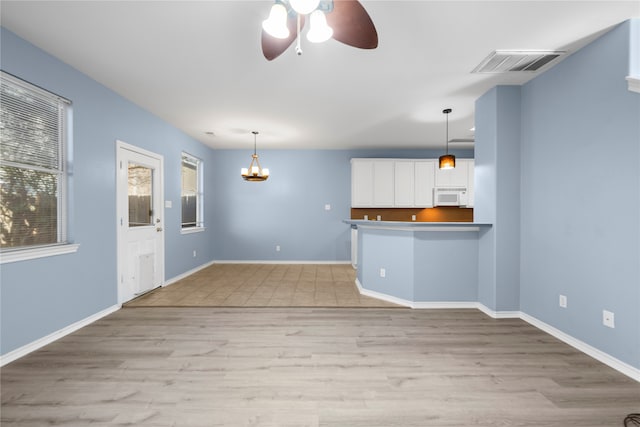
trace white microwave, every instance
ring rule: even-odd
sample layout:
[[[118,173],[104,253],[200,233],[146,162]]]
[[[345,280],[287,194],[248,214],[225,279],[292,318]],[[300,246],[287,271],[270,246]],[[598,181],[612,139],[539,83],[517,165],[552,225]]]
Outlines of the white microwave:
[[[433,189],[433,193],[434,206],[459,206],[463,207],[468,205],[468,197],[467,188],[463,187],[437,187]]]

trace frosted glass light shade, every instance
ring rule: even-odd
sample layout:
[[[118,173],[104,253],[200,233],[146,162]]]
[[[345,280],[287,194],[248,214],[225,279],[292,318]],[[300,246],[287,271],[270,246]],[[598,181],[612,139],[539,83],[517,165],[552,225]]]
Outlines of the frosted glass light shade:
[[[263,21],[262,26],[265,32],[276,38],[282,39],[286,39],[290,33],[287,24],[287,11],[284,5],[277,3],[272,6],[268,19]]]
[[[241,168],[241,175],[244,176],[248,175],[248,168]]]
[[[305,15],[310,13],[315,10],[318,6],[321,0],[290,0],[290,5],[297,13]]]
[[[447,154],[439,157],[439,169],[451,169],[455,168],[455,157],[456,156]]]
[[[310,42],[317,43],[323,42],[327,40],[332,37],[333,33],[333,29],[328,26],[326,19],[325,13],[320,10],[315,10],[310,16],[310,29],[307,34],[307,38]]]
[[[265,176],[269,176],[269,169],[267,168],[263,168],[262,171],[262,175]]]

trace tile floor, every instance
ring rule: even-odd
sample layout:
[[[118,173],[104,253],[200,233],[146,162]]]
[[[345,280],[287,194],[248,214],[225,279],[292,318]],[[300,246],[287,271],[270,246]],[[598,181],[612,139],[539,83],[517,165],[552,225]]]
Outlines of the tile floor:
[[[356,271],[348,264],[313,265],[299,264],[214,264],[169,286],[157,289],[126,304],[127,307],[174,307],[197,306],[242,307],[399,307],[400,306],[361,295],[355,284]]]

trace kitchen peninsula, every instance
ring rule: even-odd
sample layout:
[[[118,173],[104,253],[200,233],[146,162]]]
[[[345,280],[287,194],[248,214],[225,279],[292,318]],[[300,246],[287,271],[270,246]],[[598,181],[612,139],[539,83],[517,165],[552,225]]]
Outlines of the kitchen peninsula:
[[[491,228],[492,224],[468,222],[415,222],[356,220],[343,220],[357,231],[353,256],[354,265],[357,269],[357,284],[361,293],[414,308],[464,307],[477,308],[478,294],[479,237]]]
[[[438,159],[387,159],[355,158],[351,161],[352,171],[351,217],[343,221],[352,227],[352,263],[357,270],[357,284],[361,293],[411,307],[477,307],[479,285],[480,237],[492,228],[491,223],[474,223],[474,189],[475,159],[457,159],[454,169],[438,169]]]

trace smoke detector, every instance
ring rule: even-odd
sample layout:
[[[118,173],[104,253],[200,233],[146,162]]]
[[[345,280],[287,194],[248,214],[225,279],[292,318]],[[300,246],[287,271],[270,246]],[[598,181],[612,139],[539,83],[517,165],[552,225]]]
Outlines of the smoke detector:
[[[496,50],[487,56],[471,73],[498,73],[521,72],[537,72],[544,68],[549,67],[562,56],[567,53],[563,51],[534,50]]]

